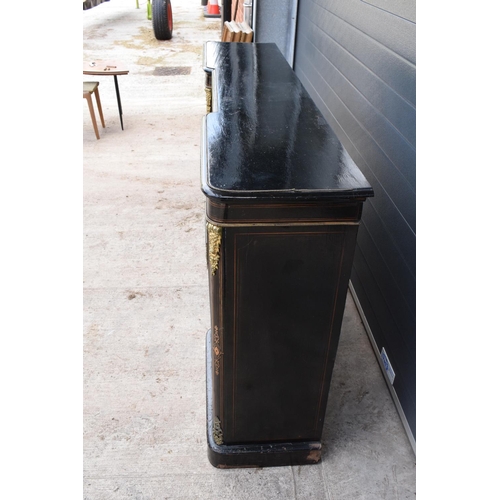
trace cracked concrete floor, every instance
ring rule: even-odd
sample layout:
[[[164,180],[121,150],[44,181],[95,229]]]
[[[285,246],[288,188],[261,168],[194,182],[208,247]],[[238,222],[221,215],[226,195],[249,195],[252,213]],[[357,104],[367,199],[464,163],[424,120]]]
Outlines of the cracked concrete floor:
[[[206,457],[205,416],[205,334],[210,323],[204,236],[204,201],[199,182],[201,120],[205,110],[204,77],[201,65],[203,41],[219,39],[220,20],[204,18],[200,0],[172,0],[174,31],[173,40],[161,42],[154,39],[144,0],[136,10],[134,0],[111,0],[83,13],[83,59],[121,60],[131,72],[119,78],[125,130],[121,131],[112,78],[98,77],[106,127],[100,129],[101,139],[96,141],[85,100],[83,104],[84,273],[84,430],[84,498],[90,500],[119,499],[314,499],[318,500],[383,499],[410,499],[415,497],[415,459],[352,299],[348,299],[324,429],[323,461],[315,466],[228,470],[213,469]],[[177,75],[160,68],[184,68]]]

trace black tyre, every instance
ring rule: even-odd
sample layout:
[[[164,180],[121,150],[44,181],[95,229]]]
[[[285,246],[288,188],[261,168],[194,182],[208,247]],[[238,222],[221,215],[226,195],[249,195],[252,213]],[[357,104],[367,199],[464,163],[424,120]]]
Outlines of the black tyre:
[[[154,34],[157,40],[169,40],[172,38],[173,24],[172,9],[170,0],[153,0],[152,5],[152,21]]]

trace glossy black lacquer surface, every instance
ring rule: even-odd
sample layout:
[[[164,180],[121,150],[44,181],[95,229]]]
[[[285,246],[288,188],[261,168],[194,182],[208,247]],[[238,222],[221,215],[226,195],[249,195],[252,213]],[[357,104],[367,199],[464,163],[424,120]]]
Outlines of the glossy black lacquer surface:
[[[260,44],[209,42],[205,45],[205,71],[215,70],[212,75],[212,98],[214,111],[206,116],[204,135],[205,143],[202,189],[207,195],[215,197],[260,197],[259,193],[266,197],[292,197],[299,200],[311,197],[343,198],[373,196],[371,188],[311,99],[275,44]]]
[[[207,431],[209,460],[215,467],[246,467],[313,464],[321,460],[321,440],[330,385],[363,202],[374,193],[274,44],[208,42],[205,47],[205,62],[208,114],[204,119],[202,157],[202,188],[207,198],[207,260],[209,276],[211,328],[207,336]]]

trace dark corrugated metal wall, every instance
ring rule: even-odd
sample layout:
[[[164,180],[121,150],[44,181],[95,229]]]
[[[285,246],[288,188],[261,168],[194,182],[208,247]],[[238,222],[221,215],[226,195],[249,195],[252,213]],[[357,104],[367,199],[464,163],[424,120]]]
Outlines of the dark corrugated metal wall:
[[[294,70],[350,154],[375,189],[375,197],[366,202],[359,234],[354,266],[351,280],[379,350],[385,348],[395,373],[394,388],[411,430],[415,437],[415,357],[416,295],[415,291],[416,177],[415,127],[416,119],[415,0],[300,0],[299,6]]]

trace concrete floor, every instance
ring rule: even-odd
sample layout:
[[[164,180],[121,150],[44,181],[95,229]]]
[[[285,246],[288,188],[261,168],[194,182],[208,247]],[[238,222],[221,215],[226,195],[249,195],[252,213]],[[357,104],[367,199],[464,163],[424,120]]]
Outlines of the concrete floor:
[[[175,33],[171,41],[158,42],[146,17],[146,1],[136,10],[134,0],[111,0],[83,13],[83,59],[118,59],[127,65],[131,74],[119,78],[125,130],[121,131],[112,77],[98,77],[106,124],[99,141],[95,138],[85,100],[83,104],[84,256],[84,499],[206,499],[257,500],[266,499],[409,499],[415,497],[415,457],[386,386],[351,296],[348,300],[324,429],[322,463],[312,466],[257,469],[217,470],[206,459],[205,401],[205,335],[210,323],[204,236],[204,201],[199,180],[201,119],[205,111],[204,77],[201,65],[203,41],[219,39],[220,20],[204,18],[200,0],[172,0]],[[170,76],[155,75],[155,67],[187,67],[190,74]]]

